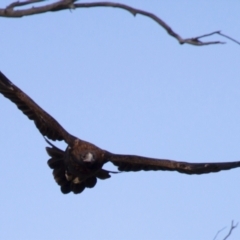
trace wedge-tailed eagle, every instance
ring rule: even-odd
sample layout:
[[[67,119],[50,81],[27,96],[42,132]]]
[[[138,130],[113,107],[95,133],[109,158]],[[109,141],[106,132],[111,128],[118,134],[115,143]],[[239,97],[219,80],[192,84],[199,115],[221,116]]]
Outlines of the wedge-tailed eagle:
[[[198,163],[194,163],[182,162],[164,159],[157,159],[139,156],[119,154],[115,154],[100,148],[91,143],[87,142],[76,137],[67,132],[58,122],[40,107],[27,95],[10,81],[4,74],[0,72],[0,92],[7,98],[16,104],[19,109],[31,120],[33,120],[40,133],[45,137],[54,141],[57,140],[63,140],[67,143],[67,147],[65,151],[58,148],[51,143],[46,139],[47,143],[51,146],[46,147],[47,154],[51,157],[48,161],[48,165],[53,171],[54,178],[58,185],[60,185],[62,193],[66,194],[72,192],[76,194],[80,193],[86,188],[93,188],[96,184],[98,178],[103,180],[111,177],[110,173],[116,173],[102,168],[105,163],[111,162],[118,167],[119,172],[125,171],[128,172],[133,171],[133,172],[142,170],[147,171],[151,170],[155,171],[159,170],[176,171],[187,174],[203,174],[240,167],[240,161],[230,162]]]

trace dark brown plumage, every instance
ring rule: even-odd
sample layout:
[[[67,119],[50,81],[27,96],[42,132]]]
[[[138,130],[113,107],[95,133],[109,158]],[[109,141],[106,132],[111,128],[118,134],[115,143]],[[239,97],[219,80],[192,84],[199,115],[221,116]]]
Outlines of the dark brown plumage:
[[[108,162],[111,162],[118,167],[118,171],[138,171],[143,170],[147,171],[154,170],[154,171],[159,170],[176,171],[187,174],[201,174],[215,172],[240,167],[240,161],[233,162],[211,163],[193,163],[181,162],[163,159],[156,159],[138,156],[113,154],[107,151],[103,150],[92,144],[82,140],[68,133],[57,121],[41,108],[29,97],[16,86],[0,72],[0,92],[7,98],[16,104],[19,109],[31,120],[33,120],[36,126],[43,136],[54,141],[57,140],[64,140],[68,145],[65,151],[63,151],[56,147],[46,139],[47,143],[51,146],[46,148],[47,152],[51,158],[48,161],[48,165],[53,171],[54,179],[61,187],[62,193],[68,193],[72,191],[74,193],[80,193],[86,188],[91,188],[95,186],[98,179],[106,179],[111,177],[109,173],[117,173],[102,169],[103,165]]]

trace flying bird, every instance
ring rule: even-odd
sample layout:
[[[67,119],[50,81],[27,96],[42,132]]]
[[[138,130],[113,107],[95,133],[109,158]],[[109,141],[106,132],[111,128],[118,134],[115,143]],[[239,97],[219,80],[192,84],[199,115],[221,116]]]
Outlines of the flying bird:
[[[12,83],[4,74],[0,72],[0,93],[17,105],[18,108],[31,120],[33,120],[36,126],[45,139],[49,145],[46,150],[50,158],[47,163],[52,170],[53,168],[53,175],[55,180],[61,189],[62,193],[66,194],[72,192],[76,194],[80,193],[86,188],[93,188],[96,184],[98,179],[107,179],[111,177],[111,174],[118,172],[109,171],[102,168],[105,163],[110,162],[117,166],[119,172],[127,172],[133,171],[133,172],[142,170],[147,171],[158,171],[156,170],[176,171],[187,174],[204,174],[214,172],[218,172],[222,170],[229,170],[235,168],[240,167],[240,161],[230,162],[198,163],[192,163],[176,161],[164,159],[157,159],[139,156],[115,154],[100,148],[91,143],[80,139],[70,134],[51,116],[39,106],[26,94],[19,88]],[[66,141],[67,147],[65,151],[62,150],[53,145],[48,139],[55,141]]]

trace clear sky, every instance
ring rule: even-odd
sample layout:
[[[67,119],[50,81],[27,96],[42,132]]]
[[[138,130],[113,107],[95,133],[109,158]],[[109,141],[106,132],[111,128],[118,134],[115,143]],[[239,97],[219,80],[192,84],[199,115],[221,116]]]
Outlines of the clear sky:
[[[43,14],[19,19],[0,18],[1,35],[0,40],[0,70],[56,119],[71,133],[102,148],[115,153],[132,154],[192,162],[240,160],[240,46],[227,40],[227,44],[202,47],[180,45],[152,20],[139,15],[134,17],[126,11],[110,8],[92,8]],[[46,163],[49,158],[45,150],[46,143],[32,122],[18,110],[14,104],[0,95],[0,123],[0,177],[1,200],[0,209],[0,239],[8,240],[77,239],[93,240],[98,239],[129,240],[136,239],[193,240],[213,239],[218,230],[226,226],[217,239],[222,239],[227,234],[231,221],[240,222],[240,169],[198,176],[191,176],[173,172],[148,172],[124,173],[112,176],[109,180],[98,182],[94,189],[88,189],[79,195],[69,194],[64,196],[53,179],[51,171]],[[170,25],[177,32],[184,37],[192,37],[218,30],[240,40],[239,21],[240,2],[235,0],[229,1],[146,1],[126,0],[120,2],[155,13]],[[238,227],[229,239],[234,240],[240,239],[240,227]],[[57,141],[56,145],[65,150],[66,144]],[[5,7],[11,1],[1,0],[1,7]],[[209,39],[226,41],[218,36]],[[112,165],[108,164],[106,169],[115,169]]]

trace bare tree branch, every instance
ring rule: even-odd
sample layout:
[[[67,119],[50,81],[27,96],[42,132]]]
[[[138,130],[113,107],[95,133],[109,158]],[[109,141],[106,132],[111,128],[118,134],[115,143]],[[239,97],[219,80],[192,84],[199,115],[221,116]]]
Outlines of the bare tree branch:
[[[238,225],[238,224],[237,222],[234,226],[234,220],[233,222],[232,220],[231,225],[229,232],[223,240],[225,240],[230,236],[232,232]]]
[[[223,35],[220,31],[216,33],[224,37],[229,39],[234,42],[240,45],[240,42],[224,34]]]
[[[224,240],[225,240],[230,236],[232,232],[238,225],[238,224],[237,222],[234,226],[234,221],[232,221],[231,224],[231,226],[228,233],[223,239]],[[225,226],[224,228],[220,229],[216,234],[213,240],[215,240],[217,237],[219,233],[225,229],[227,228]]]
[[[224,227],[218,231],[215,236],[213,240],[217,240],[216,239],[219,233],[225,229],[227,228],[225,227]]]
[[[29,0],[31,1],[19,2],[19,1],[11,3],[11,4],[6,7],[6,9],[13,9],[15,7],[23,6],[34,3],[46,1],[44,0]]]
[[[226,42],[216,41],[211,41],[203,42],[198,39],[213,35],[220,35],[231,40],[238,44],[240,44],[238,41],[226,35],[221,33],[220,31],[216,31],[203,35],[192,38],[188,38],[184,39],[174,31],[172,30],[170,26],[161,19],[152,13],[139,9],[134,8],[125,4],[109,2],[102,2],[80,3],[75,3],[79,0],[62,0],[49,4],[43,6],[26,8],[27,9],[15,10],[14,8],[27,5],[41,2],[45,2],[45,0],[26,0],[28,1],[21,2],[17,1],[12,3],[5,8],[0,8],[0,17],[7,17],[16,18],[49,12],[81,8],[104,7],[110,7],[122,9],[127,11],[136,16],[137,14],[145,16],[151,19],[156,22],[167,31],[168,34],[178,40],[179,44],[188,44],[196,46],[201,46],[215,44],[223,44]]]

